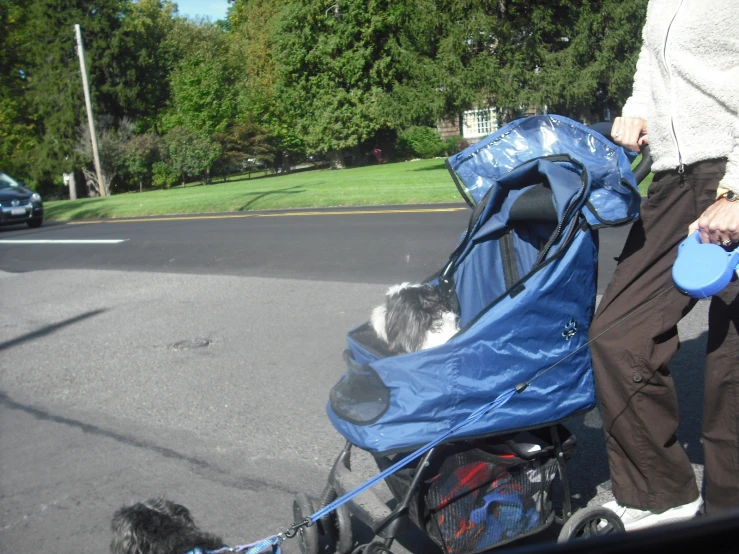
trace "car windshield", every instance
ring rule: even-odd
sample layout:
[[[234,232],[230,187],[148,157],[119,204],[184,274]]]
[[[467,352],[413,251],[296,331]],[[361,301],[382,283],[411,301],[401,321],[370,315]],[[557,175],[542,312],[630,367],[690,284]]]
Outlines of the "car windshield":
[[[10,188],[17,188],[18,185],[12,182],[2,178],[0,178],[0,190],[2,190]]]

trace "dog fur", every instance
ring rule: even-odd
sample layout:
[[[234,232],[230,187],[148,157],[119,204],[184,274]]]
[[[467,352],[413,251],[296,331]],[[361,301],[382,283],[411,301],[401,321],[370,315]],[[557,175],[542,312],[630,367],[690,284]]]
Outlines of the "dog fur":
[[[395,354],[414,352],[443,344],[458,332],[458,317],[447,297],[442,294],[437,287],[427,283],[413,284],[405,282],[390,288],[386,294],[385,303],[374,308],[371,315],[370,324],[379,338],[388,345],[388,349]]]
[[[162,498],[155,498],[120,508],[113,516],[111,527],[113,537],[110,547],[112,554],[184,554],[198,548],[204,551],[224,548],[224,542],[218,536],[203,532],[196,525],[188,509],[184,506]]]

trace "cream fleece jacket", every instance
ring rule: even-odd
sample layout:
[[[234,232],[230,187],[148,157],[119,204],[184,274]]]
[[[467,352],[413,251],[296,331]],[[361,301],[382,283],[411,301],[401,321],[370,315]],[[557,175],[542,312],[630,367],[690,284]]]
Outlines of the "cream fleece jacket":
[[[708,159],[727,158],[727,169],[720,185],[739,193],[739,0],[649,0],[646,23],[643,29],[643,42],[637,64],[632,95],[623,107],[622,115],[643,117],[646,121],[654,172],[673,169]]]

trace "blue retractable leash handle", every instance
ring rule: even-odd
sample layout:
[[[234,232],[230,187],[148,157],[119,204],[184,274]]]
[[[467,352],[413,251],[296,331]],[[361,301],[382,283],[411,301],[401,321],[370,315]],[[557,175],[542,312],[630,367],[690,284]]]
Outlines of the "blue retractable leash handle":
[[[695,231],[690,235],[679,245],[677,258],[673,266],[672,273],[673,280],[677,289],[693,298],[700,299],[707,298],[720,292],[730,283],[739,265],[739,248],[729,252],[721,246],[710,243],[701,243],[699,232]]]

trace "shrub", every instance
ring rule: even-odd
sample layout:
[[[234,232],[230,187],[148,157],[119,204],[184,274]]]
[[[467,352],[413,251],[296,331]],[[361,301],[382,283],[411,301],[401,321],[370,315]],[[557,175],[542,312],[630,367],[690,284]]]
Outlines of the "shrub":
[[[176,171],[167,164],[163,162],[155,162],[152,167],[152,186],[159,188],[169,188],[177,184],[180,176],[178,172]]]
[[[471,144],[470,141],[461,136],[457,135],[456,136],[450,137],[444,140],[443,143],[444,154],[447,156],[451,156],[465,149]]]
[[[424,158],[432,158],[444,154],[444,144],[441,140],[438,131],[433,127],[414,126],[400,132],[398,136],[398,149],[404,154]]]

